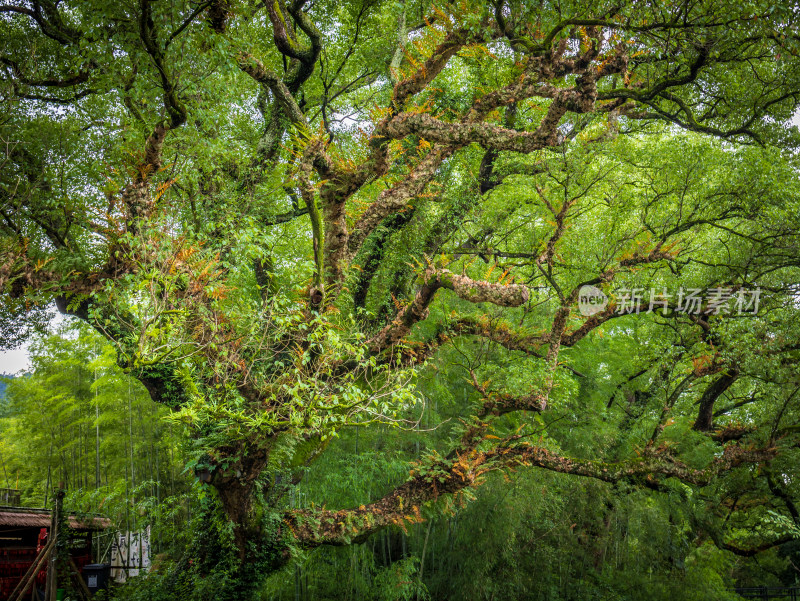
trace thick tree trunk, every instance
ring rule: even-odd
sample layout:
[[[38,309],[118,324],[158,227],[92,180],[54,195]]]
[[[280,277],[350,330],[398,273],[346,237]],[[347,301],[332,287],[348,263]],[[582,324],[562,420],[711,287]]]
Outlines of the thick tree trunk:
[[[260,461],[255,464],[248,462],[249,469],[243,471],[241,465],[209,474],[210,484],[217,492],[204,507],[202,513],[195,518],[194,530],[196,539],[193,546],[197,553],[199,572],[191,576],[192,584],[198,584],[205,592],[197,598],[219,601],[245,601],[256,598],[260,586],[267,577],[284,566],[290,559],[291,534],[282,523],[280,514],[260,505],[256,499],[256,480],[266,464],[266,453],[262,453]],[[209,596],[209,583],[213,583],[213,596]]]
[[[234,480],[223,485],[216,485],[224,512],[233,524],[234,537],[240,561],[245,561],[247,554],[248,542],[253,538],[258,536],[259,532],[253,513],[252,495],[253,491],[252,485],[242,484]]]
[[[263,449],[246,450],[240,449],[238,453],[242,458],[223,469],[214,470],[210,476],[210,484],[217,490],[223,511],[232,523],[239,561],[244,561],[248,554],[248,543],[261,537],[263,528],[254,512],[253,496],[257,479],[266,466],[268,459],[268,452]]]

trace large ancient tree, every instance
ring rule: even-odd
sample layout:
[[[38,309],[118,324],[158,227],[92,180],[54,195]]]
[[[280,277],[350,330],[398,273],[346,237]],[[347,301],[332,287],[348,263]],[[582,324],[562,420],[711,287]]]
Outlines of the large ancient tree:
[[[193,440],[195,474],[212,489],[231,530],[230,554],[218,553],[219,537],[200,538],[200,572],[231,561],[234,591],[257,582],[239,570],[267,572],[288,562],[291,549],[357,541],[380,529],[422,519],[422,508],[477,486],[486,472],[526,466],[657,490],[711,486],[733,472],[762,466],[778,510],[797,520],[786,459],[792,456],[798,338],[791,326],[798,275],[793,115],[800,100],[796,5],[759,2],[414,2],[199,1],[11,0],[0,6],[4,154],[0,203],[0,283],[6,343],[23,338],[50,304],[91,324],[117,346],[119,364],[143,383],[155,401],[170,406]],[[452,358],[455,344],[470,391],[450,447],[411,466],[407,483],[358,508],[287,510],[284,495],[341,429],[358,424],[409,423],[422,396],[415,378],[443,356]],[[558,441],[525,430],[540,415],[566,413],[588,422],[596,418],[596,394],[613,384],[607,407],[622,429],[647,431],[637,449],[601,441],[582,457],[562,453]],[[760,287],[760,306],[748,315],[707,303],[713,290],[735,299]],[[589,317],[579,312],[579,291],[590,284],[612,297],[609,304]],[[781,541],[761,540],[746,548],[715,531],[716,544],[746,555]],[[681,288],[699,290],[706,300],[695,313],[683,310]],[[659,303],[619,292],[659,289]],[[701,458],[690,452],[700,439],[713,448]],[[608,345],[636,329],[636,344]],[[691,426],[664,441],[676,419]]]

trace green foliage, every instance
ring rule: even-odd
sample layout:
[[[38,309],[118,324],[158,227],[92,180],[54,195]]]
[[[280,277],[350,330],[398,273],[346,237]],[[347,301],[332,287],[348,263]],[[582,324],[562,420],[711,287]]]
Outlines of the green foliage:
[[[125,599],[537,599],[730,599],[732,583],[795,583],[799,518],[800,205],[797,114],[800,80],[797,6],[765,1],[464,0],[429,3],[420,0],[139,2],[7,0],[0,13],[0,349],[32,337],[33,370],[8,382],[0,410],[2,478],[36,506],[63,480],[70,510],[105,513],[124,530],[151,525],[163,556],[158,570],[114,592]],[[709,307],[690,315],[675,308],[686,290],[761,291],[759,310],[748,316]],[[581,286],[594,285],[610,300],[606,311],[589,317],[578,306]],[[632,291],[656,292],[673,303],[616,313]],[[84,323],[44,335],[51,305]]]

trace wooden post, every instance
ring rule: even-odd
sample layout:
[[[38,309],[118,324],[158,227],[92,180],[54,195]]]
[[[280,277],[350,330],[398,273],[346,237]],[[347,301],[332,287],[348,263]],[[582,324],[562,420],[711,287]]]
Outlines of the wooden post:
[[[51,525],[51,535],[53,546],[53,550],[50,556],[48,568],[45,595],[45,601],[56,601],[56,597],[58,584],[57,570],[58,550],[59,525],[63,508],[63,499],[65,495],[64,485],[61,481],[55,495],[55,502]]]
[[[52,553],[48,560],[48,564],[46,576],[45,593],[44,600],[49,601],[50,599],[50,591],[55,570],[54,565],[54,556]],[[55,517],[56,515],[55,502],[53,512],[51,515],[51,523],[49,533],[49,543],[54,546],[55,542],[57,524]]]
[[[81,591],[87,600],[91,599],[91,594],[79,570],[71,557],[69,559],[69,563],[71,567],[75,572],[77,582],[79,585]]]

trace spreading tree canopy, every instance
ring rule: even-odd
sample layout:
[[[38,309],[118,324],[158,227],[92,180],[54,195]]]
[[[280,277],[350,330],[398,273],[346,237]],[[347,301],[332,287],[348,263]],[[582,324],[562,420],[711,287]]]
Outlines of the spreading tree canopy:
[[[196,574],[225,572],[226,594],[240,596],[301,549],[362,540],[380,529],[414,523],[460,499],[493,471],[537,468],[662,493],[713,489],[720,499],[766,494],[775,514],[797,523],[796,464],[800,337],[795,326],[800,270],[795,112],[800,101],[798,5],[757,0],[511,1],[474,2],[250,0],[9,0],[0,6],[2,172],[0,176],[0,318],[7,347],[47,321],[48,306],[88,322],[116,346],[117,361],[183,424],[191,442],[192,470],[210,492],[194,549]],[[429,447],[402,484],[362,506],[291,508],[285,496],[344,428],[376,424],[417,429],[422,405],[457,398],[457,412],[437,425],[450,443]],[[728,517],[707,532],[718,546],[746,556],[780,543],[790,534],[738,538],[733,531],[752,505],[731,503]]]

